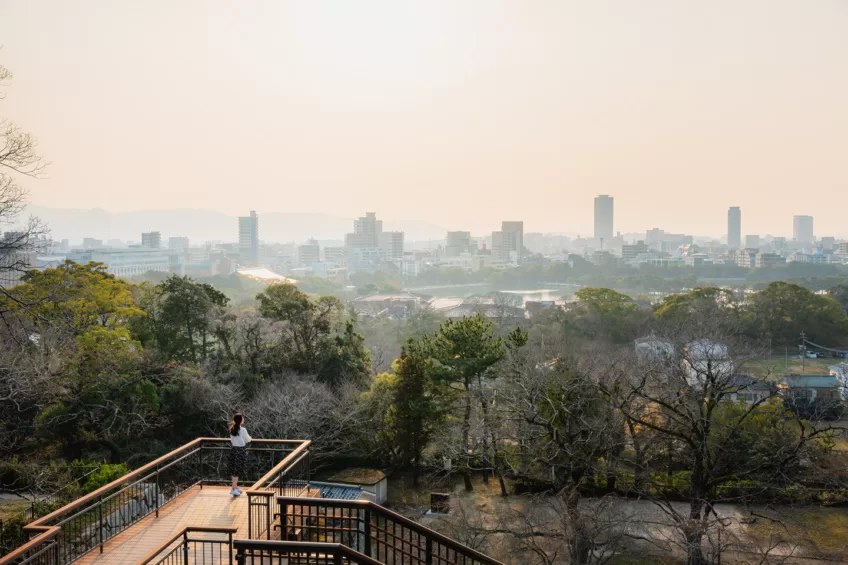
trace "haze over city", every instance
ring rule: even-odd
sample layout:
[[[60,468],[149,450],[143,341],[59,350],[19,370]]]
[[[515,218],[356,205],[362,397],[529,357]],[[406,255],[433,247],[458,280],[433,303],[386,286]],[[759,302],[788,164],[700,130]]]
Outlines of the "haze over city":
[[[39,139],[39,153],[51,162],[44,179],[20,179],[35,206],[79,209],[100,208],[113,212],[191,208],[227,214],[318,213],[350,220],[369,210],[401,226],[405,221],[485,235],[506,220],[524,220],[526,231],[593,234],[593,197],[605,193],[615,197],[615,230],[624,233],[655,229],[720,237],[727,233],[727,207],[743,208],[743,232],[792,237],[794,215],[814,215],[816,236],[847,236],[843,209],[834,202],[848,192],[848,64],[848,4],[839,1],[655,2],[359,2],[355,3],[277,2],[48,2],[0,2],[0,55],[15,77],[4,90],[3,116],[22,124]]]
[[[848,92],[848,0],[0,0],[0,565],[796,565],[848,563]]]

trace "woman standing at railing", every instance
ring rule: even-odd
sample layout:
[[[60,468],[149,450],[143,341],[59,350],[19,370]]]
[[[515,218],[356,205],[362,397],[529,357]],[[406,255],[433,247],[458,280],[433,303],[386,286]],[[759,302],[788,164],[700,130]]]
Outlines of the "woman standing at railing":
[[[229,466],[232,482],[231,495],[238,496],[242,494],[242,490],[238,487],[238,477],[244,473],[246,458],[246,445],[252,441],[252,439],[244,427],[244,415],[237,411],[233,416],[229,429],[231,442],[231,449],[229,455]]]

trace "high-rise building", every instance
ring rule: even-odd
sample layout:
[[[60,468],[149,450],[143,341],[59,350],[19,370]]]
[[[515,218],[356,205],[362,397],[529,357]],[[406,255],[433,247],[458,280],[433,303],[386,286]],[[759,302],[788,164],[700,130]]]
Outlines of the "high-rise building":
[[[491,241],[491,256],[494,261],[500,261],[507,262],[509,259],[508,253],[504,244],[504,233],[501,231],[492,232]]]
[[[258,216],[255,211],[250,211],[250,216],[239,217],[239,248],[241,263],[250,266],[257,266],[259,261],[259,239]]]
[[[804,215],[795,215],[793,223],[793,237],[796,242],[805,245],[812,245],[815,241],[813,226],[813,217]]]
[[[730,207],[728,211],[728,246],[733,249],[739,249],[741,246],[741,209],[738,207]]]
[[[460,255],[460,254],[469,252],[471,247],[471,234],[467,231],[449,231],[446,238],[445,257],[455,257]]]
[[[379,235],[380,243],[380,247],[386,251],[386,257],[389,259],[402,259],[404,250],[404,232],[400,231],[392,231],[388,232],[381,232]]]
[[[524,246],[523,239],[523,221],[503,221],[501,231],[504,235],[504,244],[508,257],[512,258],[512,253],[515,253],[515,262],[520,263],[523,258],[523,250]]]
[[[161,248],[161,233],[158,231],[153,231],[151,232],[146,232],[142,233],[142,246],[146,248],[157,249]]]
[[[372,211],[354,221],[354,232],[346,234],[345,241],[346,247],[355,249],[370,248],[380,248],[380,234],[382,231],[382,221],[376,219],[376,214]]]
[[[189,249],[189,237],[169,237],[168,242],[168,248],[171,250],[182,250],[184,251]]]
[[[607,195],[598,195],[594,201],[594,236],[596,240],[602,240],[609,243],[612,239],[614,234],[614,199]]]
[[[315,263],[320,262],[320,247],[318,241],[311,239],[304,244],[298,247],[298,262],[301,267],[308,267]]]

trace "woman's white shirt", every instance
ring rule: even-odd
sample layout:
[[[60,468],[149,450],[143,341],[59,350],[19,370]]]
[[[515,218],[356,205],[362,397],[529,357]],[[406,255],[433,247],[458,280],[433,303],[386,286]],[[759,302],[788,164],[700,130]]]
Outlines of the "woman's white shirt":
[[[234,436],[230,436],[232,446],[239,447],[244,447],[253,440],[251,437],[243,426],[241,426],[238,435]]]

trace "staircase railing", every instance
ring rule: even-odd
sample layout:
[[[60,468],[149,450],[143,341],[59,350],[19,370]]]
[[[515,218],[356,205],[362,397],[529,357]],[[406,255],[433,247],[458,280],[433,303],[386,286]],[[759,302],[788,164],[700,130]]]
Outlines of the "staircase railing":
[[[309,449],[311,442],[306,440],[278,464],[257,481],[246,493],[248,498],[248,539],[271,539],[274,528],[274,521],[279,515],[279,508],[276,497],[281,496],[297,497],[309,492],[310,464],[310,453]]]
[[[200,565],[233,565],[233,536],[239,528],[233,527],[219,527],[191,526],[183,529],[164,544],[136,563],[136,565]],[[200,536],[196,534],[213,534],[213,536]]]
[[[158,516],[160,508],[190,488],[207,484],[223,484],[229,482],[226,466],[226,456],[230,442],[228,438],[199,438],[52,512],[30,523],[23,529],[35,537],[28,542],[0,559],[0,565],[35,563],[42,565],[66,565],[95,549],[102,551],[105,542],[151,514]],[[308,448],[309,441],[287,440],[254,440],[248,450],[256,454],[245,478],[252,482],[259,474],[258,465],[268,465],[279,474],[285,470],[285,462],[290,461],[294,451],[299,453]]]
[[[236,552],[236,562],[240,565],[382,565],[377,561],[342,544],[326,543],[281,541],[254,540],[236,540],[233,545]]]
[[[501,565],[498,561],[373,502],[310,498],[279,497],[281,540],[341,544],[385,565]]]

